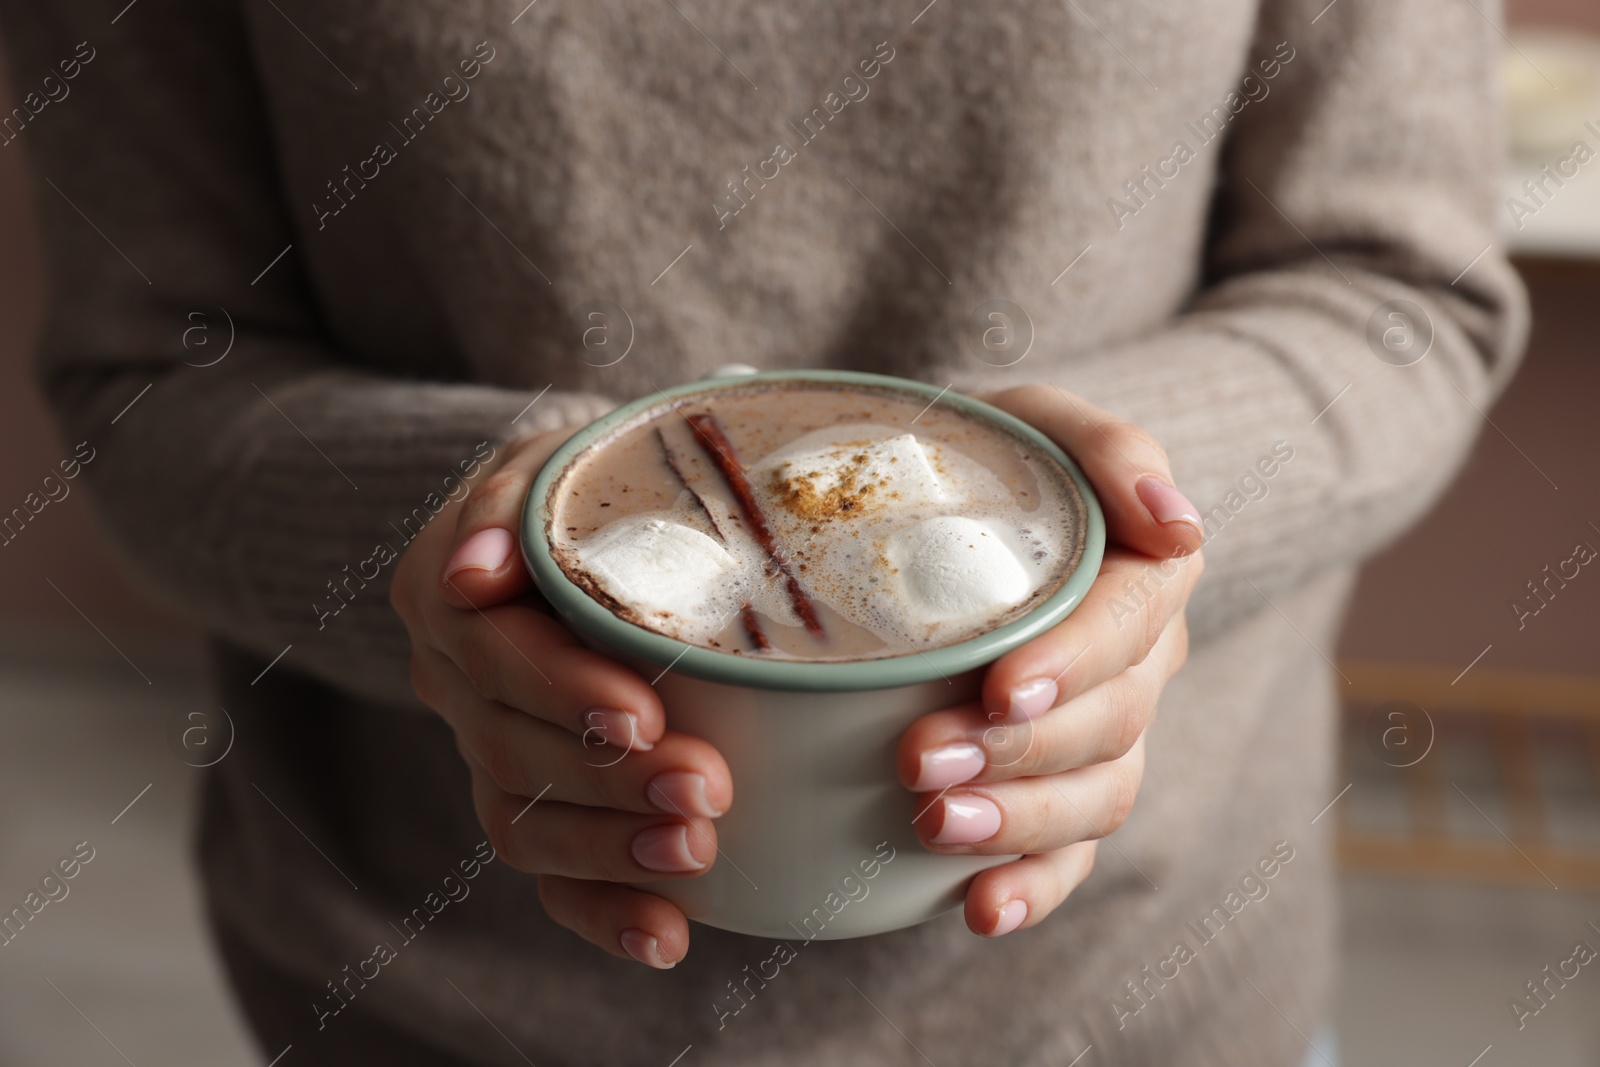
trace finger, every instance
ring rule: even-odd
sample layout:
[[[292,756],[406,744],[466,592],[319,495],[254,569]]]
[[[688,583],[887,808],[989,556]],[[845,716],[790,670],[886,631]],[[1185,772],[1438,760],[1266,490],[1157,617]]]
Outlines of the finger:
[[[1078,607],[1056,627],[997,660],[985,674],[982,700],[986,712],[1015,723],[1036,717],[1142,661],[1185,605],[1204,567],[1202,555],[1158,561],[1116,548],[1106,552],[1101,571]]]
[[[716,831],[710,819],[641,815],[512,795],[496,787],[482,767],[468,764],[472,770],[474,807],[495,851],[514,869],[533,874],[557,874],[575,878],[616,882],[635,882],[692,877],[709,869],[716,859]]]
[[[1029,384],[985,397],[990,403],[1014,415],[1046,434],[1078,462],[1093,486],[1106,515],[1109,538],[1160,559],[1197,552],[1205,536],[1198,510],[1175,486],[1167,453],[1153,437],[1143,429],[1055,386]]]
[[[658,693],[638,674],[609,657],[580,646],[574,634],[558,621],[532,608],[520,605],[501,606],[463,611],[441,606],[437,612],[425,612],[433,641],[479,695],[526,712],[581,735],[596,730],[610,743],[646,750],[664,733],[665,719]],[[433,707],[429,693],[418,687],[419,696]],[[431,679],[413,677],[414,688]]]
[[[1052,912],[1087,878],[1093,867],[1099,842],[1090,840],[1041,854],[1024,856],[1019,860],[983,871],[972,880],[967,891],[964,914],[969,929],[983,936],[997,937],[1038,924]]]
[[[622,811],[716,818],[728,810],[733,794],[731,773],[719,752],[710,743],[687,734],[668,731],[649,751],[636,752],[595,741],[481,697],[462,686],[442,715],[451,724],[468,758],[480,766],[499,789],[513,795]]]
[[[622,751],[648,751],[665,731],[665,719],[658,697],[624,667],[596,653],[575,649],[561,650],[558,656],[539,655],[552,669],[547,675],[530,658],[520,670],[517,664],[485,664],[486,650],[460,654],[467,667],[434,648],[418,645],[412,652],[410,682],[419,699],[459,729],[465,716],[487,703],[503,706],[558,726],[581,738],[585,745],[609,744]]]
[[[688,922],[679,908],[662,897],[620,885],[548,875],[539,877],[540,899],[551,919],[616,957],[635,960],[657,969],[669,969],[686,955],[689,941]]]
[[[979,855],[1029,854],[1054,850],[1080,841],[1103,837],[1120,827],[1131,812],[1143,774],[1144,744],[1142,739],[1120,759],[1062,773],[986,784],[968,783],[939,795],[922,796],[913,825],[925,845],[935,852]]]
[[[1036,719],[1013,724],[985,714],[976,702],[925,715],[903,733],[897,752],[897,767],[902,783],[916,792],[935,792],[961,783],[998,781],[1051,774],[1117,759],[1128,753],[1154,719],[1161,691],[1183,662],[1187,651],[1187,629],[1180,619],[1168,627],[1144,661]]]
[[[490,474],[473,487],[457,512],[454,544],[440,577],[444,600],[456,607],[486,606],[501,603],[529,589],[532,583],[517,545],[524,499],[536,473],[569,433],[553,433],[517,439],[502,446],[507,452]]]

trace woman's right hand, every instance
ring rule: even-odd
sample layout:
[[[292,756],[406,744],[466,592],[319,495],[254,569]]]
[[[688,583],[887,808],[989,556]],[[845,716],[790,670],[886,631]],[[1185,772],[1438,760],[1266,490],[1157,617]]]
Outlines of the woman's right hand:
[[[471,774],[475,811],[495,851],[509,866],[539,876],[540,898],[550,918],[609,952],[659,968],[671,967],[687,953],[689,928],[682,912],[664,898],[617,883],[696,877],[717,859],[715,819],[732,804],[732,777],[720,753],[702,739],[667,730],[661,701],[649,682],[617,662],[582,646],[574,634],[539,606],[517,544],[522,502],[535,473],[571,431],[526,436],[504,444],[465,498],[440,513],[405,550],[396,566],[389,599],[412,637],[411,682],[418,696],[450,725]]]

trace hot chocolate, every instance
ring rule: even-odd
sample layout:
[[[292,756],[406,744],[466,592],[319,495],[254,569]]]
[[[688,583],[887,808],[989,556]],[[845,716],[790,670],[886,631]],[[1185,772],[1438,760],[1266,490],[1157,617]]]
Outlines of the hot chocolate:
[[[1075,568],[1083,550],[1086,508],[1069,474],[1030,442],[999,425],[909,391],[868,385],[788,381],[724,386],[646,410],[613,430],[570,462],[551,486],[548,536],[555,560],[569,578],[624,620],[687,643],[738,655],[802,661],[848,661],[895,657],[955,644],[1016,619],[1052,594]]]

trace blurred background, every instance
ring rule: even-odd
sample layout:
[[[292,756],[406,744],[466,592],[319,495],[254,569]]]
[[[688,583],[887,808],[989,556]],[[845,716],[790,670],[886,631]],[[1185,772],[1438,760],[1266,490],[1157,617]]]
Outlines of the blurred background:
[[[1339,824],[1345,949],[1337,1032],[1346,1067],[1389,1064],[1578,1066],[1600,1063],[1600,969],[1528,994],[1584,942],[1600,950],[1600,567],[1582,564],[1600,550],[1600,157],[1535,203],[1522,185],[1571,155],[1580,140],[1600,156],[1600,5],[1591,0],[1511,0],[1505,66],[1511,156],[1504,191],[1537,211],[1502,212],[1503,236],[1530,288],[1535,322],[1525,368],[1486,419],[1481,440],[1461,478],[1428,520],[1367,567],[1336,657],[1348,681],[1343,780],[1350,785],[1322,816]],[[40,921],[6,948],[0,971],[0,1063],[116,1063],[112,1043],[128,1062],[223,1065],[261,1063],[247,1041],[204,937],[187,844],[199,772],[170,756],[153,724],[211,712],[195,632],[129,583],[100,533],[87,498],[75,491],[0,548],[0,909],[17,904],[72,842],[88,839],[115,877],[74,879],[60,921]],[[28,367],[43,297],[20,146],[0,155],[0,501],[22,501],[71,451],[45,415]]]

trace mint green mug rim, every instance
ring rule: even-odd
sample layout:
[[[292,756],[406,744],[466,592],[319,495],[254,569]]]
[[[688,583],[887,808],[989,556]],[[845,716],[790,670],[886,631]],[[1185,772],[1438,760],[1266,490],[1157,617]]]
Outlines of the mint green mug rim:
[[[817,692],[862,691],[946,680],[989,663],[1057,625],[1079,605],[1099,571],[1105,549],[1105,518],[1095,493],[1077,463],[1045,435],[1027,423],[983,401],[909,379],[844,370],[786,370],[701,379],[644,396],[616,408],[573,434],[543,465],[529,490],[522,512],[520,546],[536,586],[560,616],[577,631],[622,656],[699,679],[746,688]],[[1056,591],[1022,617],[973,638],[940,648],[880,659],[838,662],[809,662],[764,660],[687,644],[619,618],[567,577],[553,557],[549,547],[550,491],[563,472],[585,449],[639,415],[683,397],[758,384],[784,381],[854,385],[908,392],[946,403],[967,414],[1000,425],[1038,448],[1068,472],[1085,506],[1085,542],[1077,566]]]

